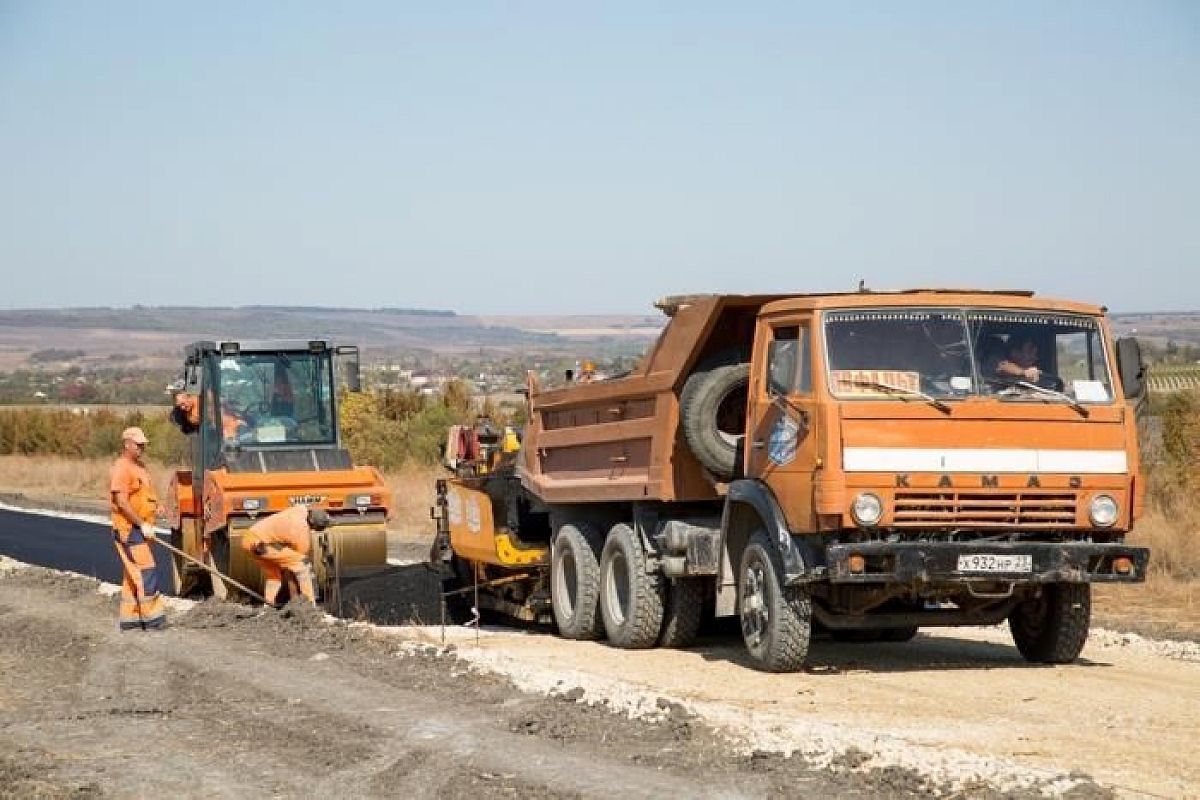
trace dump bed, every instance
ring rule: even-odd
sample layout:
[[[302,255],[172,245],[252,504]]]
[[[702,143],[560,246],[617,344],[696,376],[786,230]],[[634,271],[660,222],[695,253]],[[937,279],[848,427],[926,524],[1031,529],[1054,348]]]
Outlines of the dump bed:
[[[646,500],[672,501],[705,500],[719,497],[719,486],[692,455],[679,429],[679,393],[694,366],[713,356],[733,349],[749,355],[758,310],[781,295],[704,295],[670,298],[657,305],[671,318],[659,338],[631,375],[530,393],[531,415],[523,446],[524,462],[519,471],[523,485],[544,501],[558,503]]]

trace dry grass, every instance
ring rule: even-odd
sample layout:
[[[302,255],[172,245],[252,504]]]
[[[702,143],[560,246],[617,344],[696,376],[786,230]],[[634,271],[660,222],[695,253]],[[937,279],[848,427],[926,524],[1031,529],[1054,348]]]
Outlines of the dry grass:
[[[1151,551],[1150,573],[1154,575],[1189,580],[1200,579],[1200,547],[1200,514],[1190,507],[1172,512],[1152,507],[1139,521],[1127,539],[1132,543],[1149,547]]]
[[[36,456],[4,455],[0,458],[0,490],[25,494],[37,498],[50,498],[94,501],[99,505],[106,505],[108,496],[108,478],[112,459],[76,459],[53,456]],[[160,497],[164,497],[172,474],[170,469],[159,463],[150,463],[149,467]]]
[[[1181,503],[1172,503],[1176,510],[1172,511],[1151,507],[1127,539],[1130,543],[1150,547],[1151,555],[1147,581],[1143,584],[1097,585],[1094,589],[1096,620],[1098,625],[1160,637],[1200,639],[1200,547],[1200,514]]]
[[[1148,636],[1200,640],[1200,580],[1177,579],[1152,570],[1145,584],[1099,584],[1093,588],[1095,620],[1097,626],[1118,630],[1129,630]]]
[[[435,481],[446,474],[441,468],[408,466],[398,471],[385,473],[386,482],[392,491],[395,510],[391,526],[405,534],[426,536],[432,541],[433,525],[430,519],[430,510],[435,500]]]

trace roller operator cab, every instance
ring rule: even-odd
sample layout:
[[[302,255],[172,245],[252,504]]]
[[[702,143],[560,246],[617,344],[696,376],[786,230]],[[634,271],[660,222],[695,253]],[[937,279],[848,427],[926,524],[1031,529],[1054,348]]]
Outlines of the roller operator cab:
[[[478,585],[507,608],[552,618],[562,635],[606,639],[619,647],[679,646],[691,640],[704,609],[739,617],[749,659],[760,669],[785,672],[802,667],[814,628],[846,641],[905,641],[924,626],[1009,623],[1016,646],[1031,661],[1054,663],[1075,660],[1087,639],[1091,583],[1144,581],[1148,551],[1124,542],[1143,504],[1133,403],[1141,394],[1141,357],[1134,340],[1113,341],[1102,308],[1012,292],[918,290],[909,292],[774,296],[692,296],[662,302],[671,321],[636,370],[624,378],[530,393],[530,420],[521,454],[508,469],[444,482],[439,495],[439,557],[450,564],[456,585]]]
[[[319,584],[327,590],[339,576],[387,564],[385,523],[391,507],[390,493],[376,468],[355,465],[342,445],[337,413],[339,388],[358,391],[358,349],[319,339],[307,341],[202,341],[186,346],[182,391],[172,418],[189,434],[191,466],[176,473],[169,492],[168,515],[177,547],[252,588],[261,589],[262,575],[240,546],[241,534],[258,519],[296,504],[322,507],[330,513],[334,524],[323,534],[314,534],[312,558]],[[210,588],[206,572],[180,559],[181,595]]]

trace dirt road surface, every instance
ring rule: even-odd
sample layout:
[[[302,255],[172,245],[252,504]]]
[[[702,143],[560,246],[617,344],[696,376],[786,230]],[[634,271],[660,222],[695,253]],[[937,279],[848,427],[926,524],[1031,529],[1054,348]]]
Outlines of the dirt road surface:
[[[12,645],[0,652],[0,796],[7,797],[410,797],[464,798],[537,797],[919,797],[937,788],[915,773],[899,770],[864,773],[815,769],[802,759],[738,752],[680,707],[661,701],[653,723],[628,719],[608,709],[581,704],[577,691],[551,696],[521,692],[500,676],[472,672],[454,656],[375,634],[364,625],[331,624],[309,606],[279,612],[211,602],[172,615],[173,627],[164,633],[118,633],[113,623],[113,598],[99,594],[94,580],[0,562],[0,636]]]
[[[815,640],[807,672],[767,676],[745,667],[737,630],[715,625],[694,649],[632,652],[555,638],[544,631],[490,627],[481,632],[427,625],[438,617],[437,581],[422,566],[408,563],[345,588],[346,615],[383,624],[329,624],[312,615],[278,613],[210,603],[171,612],[175,627],[164,635],[118,635],[113,599],[97,593],[95,583],[34,568],[0,569],[0,639],[14,643],[0,652],[0,796],[242,796],[251,791],[279,796],[551,796],[831,796],[864,797],[922,796],[935,791],[966,796],[1064,794],[1069,796],[1200,797],[1200,645],[1096,631],[1077,665],[1036,667],[1024,663],[1003,628],[925,631],[910,643],[857,645]],[[420,557],[423,541],[392,547],[400,561]]]
[[[1094,630],[1079,662],[1068,666],[1029,665],[1016,650],[1006,626],[929,629],[907,644],[850,644],[815,638],[806,672],[790,675],[763,674],[747,667],[737,626],[727,623],[710,629],[697,646],[684,650],[622,651],[603,644],[562,640],[545,631],[492,627],[477,637],[471,630],[447,629],[462,659],[507,676],[531,692],[580,687],[585,698],[638,713],[662,696],[756,749],[800,753],[817,764],[844,763],[848,752],[865,766],[910,768],[943,783],[982,780],[994,786],[1070,787],[1069,775],[1087,775],[1125,797],[1200,797],[1200,644]],[[431,619],[437,599],[420,601],[421,569],[415,566],[396,568],[391,576],[365,582],[347,592],[371,617],[390,623]],[[441,628],[404,626],[387,629],[401,638],[441,643]]]

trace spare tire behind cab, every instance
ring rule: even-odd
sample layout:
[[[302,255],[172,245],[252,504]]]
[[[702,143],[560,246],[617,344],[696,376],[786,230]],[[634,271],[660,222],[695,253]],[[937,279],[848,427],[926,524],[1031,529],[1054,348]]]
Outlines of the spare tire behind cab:
[[[687,379],[680,396],[680,416],[685,439],[697,460],[719,480],[729,480],[738,475],[745,431],[749,380],[749,354],[739,349],[721,352],[701,362]]]

